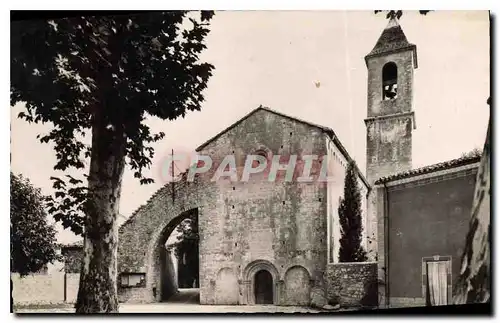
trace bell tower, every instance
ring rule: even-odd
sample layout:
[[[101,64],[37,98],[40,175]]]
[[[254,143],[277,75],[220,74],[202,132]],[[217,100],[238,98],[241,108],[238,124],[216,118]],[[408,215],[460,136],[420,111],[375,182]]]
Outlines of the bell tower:
[[[413,73],[417,66],[417,53],[416,46],[409,43],[397,19],[393,17],[383,31],[372,51],[365,58],[366,65],[368,70],[368,91],[367,114],[365,121],[367,129],[367,180],[372,184],[378,179],[392,174],[411,169],[412,165],[412,130],[416,127],[414,113],[412,109],[413,85]]]

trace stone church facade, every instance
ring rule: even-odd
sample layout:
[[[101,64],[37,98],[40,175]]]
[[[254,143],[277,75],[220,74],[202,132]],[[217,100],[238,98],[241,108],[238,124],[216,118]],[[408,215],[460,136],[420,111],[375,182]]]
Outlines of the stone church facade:
[[[276,155],[308,155],[331,156],[335,168],[333,172],[335,180],[327,184],[277,180],[271,183],[265,174],[256,174],[247,182],[233,182],[227,177],[212,183],[213,170],[202,174],[192,182],[183,179],[172,185],[167,185],[154,195],[146,205],[138,210],[120,229],[119,260],[119,272],[126,276],[143,274],[144,284],[120,288],[122,300],[145,301],[160,301],[174,292],[165,283],[166,278],[162,262],[163,245],[175,226],[192,212],[198,214],[200,241],[200,303],[205,304],[252,304],[262,302],[259,298],[259,285],[255,280],[257,274],[268,275],[261,279],[270,292],[262,291],[262,297],[269,303],[285,305],[308,305],[315,288],[325,294],[325,280],[329,250],[332,262],[338,246],[330,247],[329,232],[334,230],[333,222],[329,223],[327,215],[337,210],[339,198],[342,194],[345,169],[350,158],[332,130],[296,119],[266,108],[260,107],[197,149],[199,155],[208,155],[216,164],[228,155],[236,155],[236,167],[243,167],[248,154],[263,154],[270,160]],[[365,201],[368,193],[368,184],[360,171],[359,184]]]
[[[244,166],[246,155],[262,155],[269,161],[275,156],[306,155],[326,156],[333,166],[333,180],[323,185],[316,182],[279,181],[269,182],[263,174],[255,174],[249,182],[231,181],[228,176],[215,182],[211,180],[214,170],[198,175],[192,183],[185,176],[173,184],[167,184],[157,192],[124,223],[119,232],[119,296],[121,302],[154,302],[164,300],[175,292],[176,287],[169,278],[172,272],[164,246],[167,238],[178,223],[194,213],[198,216],[200,261],[199,270],[200,304],[246,304],[267,303],[281,305],[305,305],[330,302],[334,299],[347,303],[358,302],[375,288],[375,302],[382,306],[436,305],[430,295],[442,288],[447,295],[440,302],[450,302],[453,291],[449,288],[459,271],[459,260],[465,240],[479,158],[464,158],[416,170],[412,170],[412,136],[416,126],[413,108],[413,75],[418,65],[416,45],[409,43],[396,19],[392,19],[382,33],[374,48],[365,58],[368,71],[367,134],[367,170],[359,173],[358,186],[362,193],[363,231],[363,245],[368,252],[370,262],[357,264],[339,264],[337,260],[340,231],[337,211],[339,200],[343,193],[345,170],[351,158],[334,131],[263,107],[259,107],[199,147],[198,154],[210,156],[214,164],[220,164],[226,155],[235,155],[238,168]],[[445,268],[442,276],[432,278],[432,282],[445,279],[439,286],[428,283],[434,267]],[[433,266],[440,261],[447,262],[442,266]]]

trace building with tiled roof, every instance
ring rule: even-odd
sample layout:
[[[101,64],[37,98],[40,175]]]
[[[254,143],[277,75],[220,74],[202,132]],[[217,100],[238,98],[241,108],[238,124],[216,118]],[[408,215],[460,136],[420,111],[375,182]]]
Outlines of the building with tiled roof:
[[[431,174],[438,171],[444,171],[453,169],[459,167],[469,165],[477,165],[481,159],[481,155],[477,155],[473,156],[466,156],[459,158],[426,166],[397,173],[386,176],[379,179],[375,181],[375,185],[386,184],[394,181],[406,179],[411,179],[418,176],[423,175]]]

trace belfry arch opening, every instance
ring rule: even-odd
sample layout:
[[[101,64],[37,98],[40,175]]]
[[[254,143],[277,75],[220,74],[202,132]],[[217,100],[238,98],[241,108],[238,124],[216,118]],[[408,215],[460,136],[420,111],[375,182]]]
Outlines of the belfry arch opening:
[[[184,212],[170,221],[164,229],[156,245],[156,251],[154,255],[154,269],[156,280],[153,289],[154,298],[159,302],[177,303],[194,303],[199,304],[199,245],[198,222],[198,209],[193,209]]]
[[[394,62],[390,62],[385,64],[382,70],[382,84],[382,96],[383,100],[391,100],[397,98],[398,82],[397,73],[397,66]]]

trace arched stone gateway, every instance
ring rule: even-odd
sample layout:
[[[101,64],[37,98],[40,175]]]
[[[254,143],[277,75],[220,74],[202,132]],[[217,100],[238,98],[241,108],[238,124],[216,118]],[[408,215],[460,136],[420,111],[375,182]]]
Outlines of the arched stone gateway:
[[[271,182],[261,174],[251,174],[249,181],[235,180],[230,176],[213,178],[227,156],[234,156],[239,180],[243,175],[241,171],[249,154],[263,150],[268,159],[277,155],[286,140],[291,154],[301,154],[306,151],[313,155],[323,156],[329,152],[327,142],[340,149],[332,138],[332,131],[281,114],[265,108],[260,107],[197,149],[198,155],[209,156],[213,163],[210,169],[196,177],[193,183],[187,173],[176,183],[168,183],[152,196],[149,201],[131,216],[120,229],[118,250],[119,298],[121,302],[157,302],[165,299],[176,290],[175,279],[168,279],[172,274],[169,258],[164,249],[164,242],[177,224],[194,212],[198,213],[199,245],[199,304],[235,303],[237,297],[237,304],[253,304],[257,301],[279,305],[286,303],[284,277],[289,265],[300,265],[308,269],[310,275],[321,287],[321,296],[327,292],[323,281],[327,263],[327,218],[328,186],[314,182],[300,183],[296,182],[284,183],[279,177],[276,182]],[[224,294],[217,292],[223,281],[231,281],[222,289]],[[200,166],[210,165],[203,160]],[[270,133],[261,129],[274,129]],[[306,279],[298,274],[299,279]]]
[[[156,301],[166,301],[171,296],[177,292],[178,288],[176,273],[173,267],[174,265],[169,260],[169,255],[166,251],[165,244],[167,240],[177,225],[181,223],[185,219],[192,216],[198,216],[198,207],[184,212],[171,220],[163,229],[157,239],[150,241],[155,244],[149,247],[148,263],[153,264],[153,265],[149,267],[149,271],[145,279],[150,282],[155,290],[155,295]]]
[[[200,242],[200,249],[202,245],[203,227],[199,224],[204,222],[203,213],[206,208],[206,203],[212,199],[212,195],[217,187],[198,180],[189,183],[184,179],[174,184],[167,184],[158,191],[123,224],[119,231],[118,262],[118,271],[120,275],[118,282],[119,300],[123,302],[136,302],[141,303],[162,301],[177,291],[177,282],[172,277],[173,273],[165,247],[165,243],[171,233],[180,222],[195,213],[198,215]],[[140,280],[134,278],[141,276]]]

